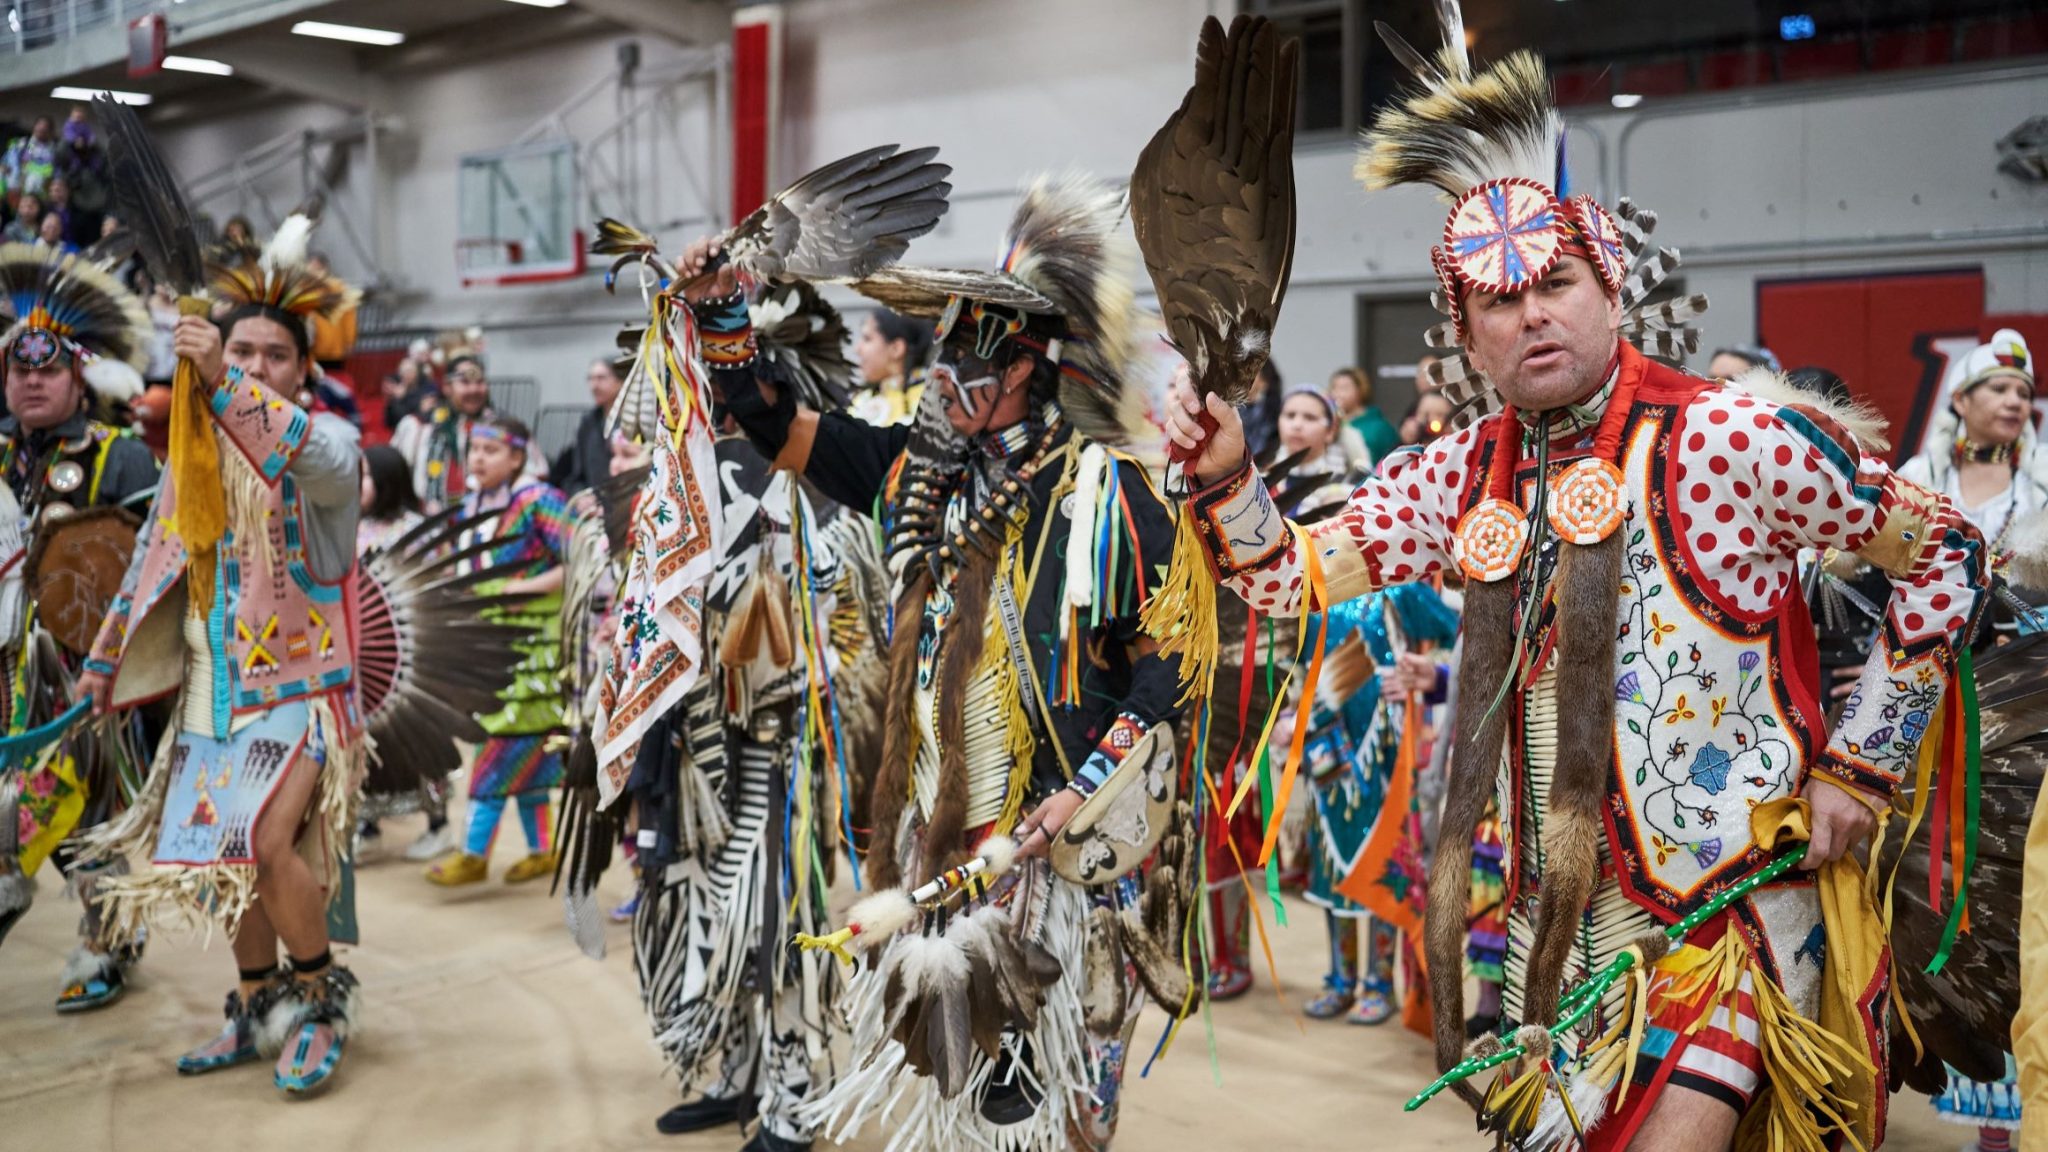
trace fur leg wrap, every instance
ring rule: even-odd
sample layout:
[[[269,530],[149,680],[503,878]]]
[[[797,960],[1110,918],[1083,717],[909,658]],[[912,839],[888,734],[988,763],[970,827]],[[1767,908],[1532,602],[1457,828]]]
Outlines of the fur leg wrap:
[[[256,1041],[259,1052],[267,1058],[275,1058],[305,1023],[323,1023],[330,1026],[338,1039],[346,1040],[352,1032],[360,1007],[359,983],[351,971],[337,964],[331,964],[318,978],[304,982],[287,975],[274,986],[274,998],[263,1008],[252,1002],[251,1010],[257,1021]]]
[[[1458,673],[1458,695],[1463,704],[1454,717],[1456,732],[1437,855],[1431,865],[1425,924],[1425,948],[1439,1070],[1448,1071],[1464,1057],[1463,957],[1474,836],[1495,789],[1510,710],[1508,702],[1488,712],[1513,659],[1514,592],[1510,581],[1470,584],[1466,591],[1465,644]],[[1461,1083],[1459,1095],[1477,1107],[1476,1091]]]
[[[920,564],[895,606],[895,628],[888,647],[888,677],[882,757],[873,781],[869,809],[872,820],[865,861],[869,882],[878,889],[894,888],[902,884],[901,864],[897,856],[897,840],[910,788],[910,776],[915,748],[914,708],[917,653],[923,606],[932,584],[928,573]]]
[[[110,953],[96,952],[83,947],[73,948],[68,957],[60,978],[60,987],[68,988],[75,984],[83,984],[94,979],[112,981],[120,979],[120,966],[118,960]]]
[[[1523,995],[1524,1024],[1553,1025],[1571,949],[1598,877],[1598,848],[1604,829],[1601,812],[1613,766],[1613,672],[1624,535],[1618,531],[1594,546],[1560,545],[1555,690],[1560,701],[1557,755],[1548,801],[1540,815],[1543,868],[1538,912]]]

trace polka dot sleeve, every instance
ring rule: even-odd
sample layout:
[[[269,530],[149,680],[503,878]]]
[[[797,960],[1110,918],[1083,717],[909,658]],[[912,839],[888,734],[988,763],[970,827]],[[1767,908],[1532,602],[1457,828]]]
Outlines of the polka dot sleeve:
[[[1355,489],[1342,512],[1313,526],[1308,538],[1318,551],[1330,603],[1341,602],[1391,585],[1423,579],[1450,564],[1450,540],[1471,473],[1471,458],[1477,445],[1487,442],[1494,416],[1418,450],[1393,454],[1379,473]],[[1185,509],[1204,539],[1214,575],[1258,611],[1274,616],[1299,613],[1307,574],[1298,536],[1274,505],[1263,480],[1247,464],[1235,474],[1192,494]]]
[[[1915,763],[1920,739],[1952,676],[1955,645],[1966,641],[1987,598],[1988,580],[1982,541],[1974,528],[1941,497],[1894,474],[1886,464],[1862,452],[1856,440],[1828,414],[1802,405],[1776,406],[1753,400],[1738,411],[1756,428],[1754,515],[1780,549],[1817,548],[1853,552],[1890,576],[1892,591],[1880,636],[1826,748],[1809,769],[1884,799]]]

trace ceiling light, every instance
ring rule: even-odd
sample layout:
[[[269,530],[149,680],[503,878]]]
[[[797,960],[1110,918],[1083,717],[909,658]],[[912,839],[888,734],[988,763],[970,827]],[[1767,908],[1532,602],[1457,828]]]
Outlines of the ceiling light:
[[[234,72],[233,67],[225,62],[177,55],[166,55],[161,64],[164,69],[220,76],[231,76]]]
[[[397,46],[405,41],[405,33],[317,21],[298,21],[291,29],[294,34],[339,40],[377,46]]]
[[[97,96],[104,95],[121,104],[139,106],[151,104],[153,98],[149,94],[72,86],[57,86],[51,90],[51,98],[62,100],[89,101]]]
[[[1633,108],[1641,104],[1644,98],[1641,94],[1625,93],[1616,93],[1611,98],[1611,104],[1618,109],[1626,109]]]
[[[512,2],[540,8],[554,8],[564,6],[568,0],[512,0]]]

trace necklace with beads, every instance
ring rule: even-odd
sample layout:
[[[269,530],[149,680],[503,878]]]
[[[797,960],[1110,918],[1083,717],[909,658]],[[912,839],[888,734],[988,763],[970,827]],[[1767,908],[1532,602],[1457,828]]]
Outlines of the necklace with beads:
[[[1548,479],[1539,503],[1548,525],[1563,542],[1584,546],[1599,543],[1619,528],[1623,520],[1625,481],[1618,463],[1620,441],[1641,377],[1640,366],[1623,364],[1600,422],[1590,455],[1573,462]],[[1462,516],[1452,537],[1452,555],[1468,578],[1490,584],[1517,571],[1530,546],[1531,521],[1513,495],[1520,455],[1523,426],[1518,412],[1511,406],[1504,411],[1496,429],[1492,468],[1485,497]],[[1536,430],[1539,464],[1546,464],[1549,433],[1547,418]]]
[[[2018,440],[1999,445],[1981,445],[1969,440],[1966,436],[1958,436],[1955,445],[1955,457],[1958,463],[1988,463],[2015,466],[2018,458]]]

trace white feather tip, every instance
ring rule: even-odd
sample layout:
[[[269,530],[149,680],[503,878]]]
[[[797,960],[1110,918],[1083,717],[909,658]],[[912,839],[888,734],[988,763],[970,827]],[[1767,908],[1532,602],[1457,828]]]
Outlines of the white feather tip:
[[[993,835],[982,842],[976,853],[988,862],[985,875],[991,879],[1005,874],[1014,866],[1019,848],[1018,842],[1014,838],[1004,835]]]
[[[849,922],[860,927],[859,935],[854,938],[870,947],[888,939],[913,921],[917,909],[903,888],[890,888],[873,893],[854,904],[847,914]]]
[[[2009,583],[2033,591],[2048,591],[2048,509],[2044,509],[2015,522],[2005,535],[2005,575]]]
[[[306,262],[315,223],[311,217],[295,212],[282,223],[264,250],[263,264],[273,271],[302,265]]]
[[[126,362],[108,357],[95,357],[84,365],[82,374],[87,385],[98,395],[110,401],[119,402],[130,401],[141,396],[144,390],[145,382],[135,368]]]

